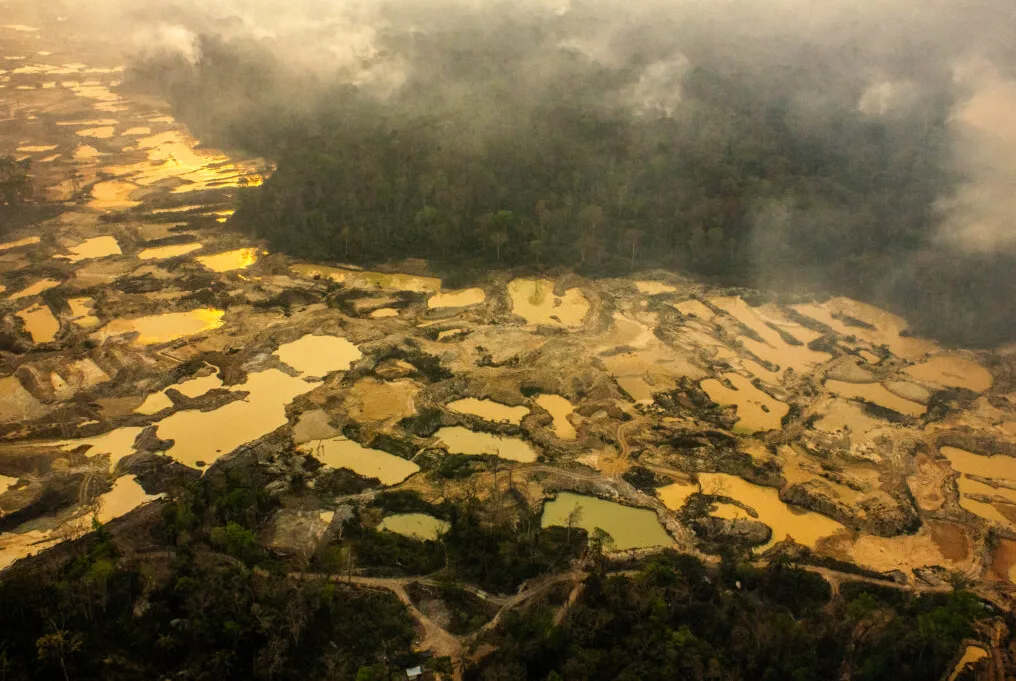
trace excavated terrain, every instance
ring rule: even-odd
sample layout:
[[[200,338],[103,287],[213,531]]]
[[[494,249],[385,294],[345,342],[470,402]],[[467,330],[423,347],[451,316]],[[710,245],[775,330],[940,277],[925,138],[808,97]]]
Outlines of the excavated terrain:
[[[4,235],[0,247],[0,568],[88,531],[93,514],[105,522],[159,501],[175,482],[240,459],[262,463],[275,477],[270,493],[286,498],[294,470],[305,474],[311,488],[344,467],[362,477],[368,489],[412,489],[433,501],[494,492],[507,481],[537,506],[548,500],[544,522],[565,523],[573,499],[586,510],[578,522],[607,530],[619,552],[666,546],[706,553],[733,541],[855,568],[917,588],[938,588],[961,573],[996,603],[1008,605],[1016,573],[1016,349],[957,351],[908,334],[906,320],[846,298],[779,299],[754,291],[712,289],[666,271],[641,272],[637,278],[592,280],[565,273],[536,280],[495,272],[473,289],[448,292],[420,261],[403,263],[387,272],[293,261],[233,232],[227,224],[240,186],[261,183],[268,164],[201,147],[160,101],[117,92],[123,71],[57,31],[0,26],[0,152],[31,159],[37,196],[53,216]],[[348,499],[320,492],[317,508],[286,509],[266,531],[265,544],[284,552],[309,552],[349,515]],[[433,473],[448,457],[465,453],[466,476],[448,482]],[[436,532],[424,517],[390,521],[393,531]],[[607,527],[620,513],[615,504],[646,510]]]

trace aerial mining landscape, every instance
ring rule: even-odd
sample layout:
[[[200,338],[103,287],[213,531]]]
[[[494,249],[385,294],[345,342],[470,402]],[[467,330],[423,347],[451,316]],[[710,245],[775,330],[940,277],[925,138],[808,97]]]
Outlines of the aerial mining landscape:
[[[606,586],[665,560],[696,560],[715,605],[774,582],[779,569],[824,595],[814,611],[793,611],[796,620],[849,618],[865,588],[889,603],[933,603],[962,590],[977,611],[976,625],[934,658],[943,679],[1004,679],[1016,672],[1010,629],[1016,564],[1016,346],[962,350],[913,333],[906,319],[864,302],[831,294],[783,295],[713,284],[673,271],[649,268],[625,277],[591,278],[560,269],[537,273],[506,268],[451,288],[425,259],[407,259],[374,268],[291,257],[232,225],[238,192],[254,190],[273,174],[273,162],[203,145],[159,97],[121,89],[126,67],[95,50],[67,24],[27,25],[10,9],[0,15],[0,155],[30,162],[34,217],[4,226],[0,247],[0,580],[53,573],[63,586],[80,579],[103,606],[34,606],[46,611],[31,639],[39,655],[11,667],[10,678],[156,678],[124,663],[119,676],[84,659],[90,644],[57,619],[111,628],[116,607],[136,622],[157,617],[161,656],[186,660],[188,641],[226,637],[185,626],[164,593],[227,571],[249,590],[237,603],[264,586],[279,603],[335,598],[376,623],[351,625],[386,645],[337,653],[302,678],[406,678],[405,668],[430,678],[593,678],[568,667],[553,677],[518,659],[523,618],[545,612],[547,628],[590,616],[585,598],[628,598]],[[278,604],[279,646],[250,643],[246,630],[218,648],[258,646],[256,678],[289,678],[285,662],[340,624],[321,624],[319,612],[299,619]],[[252,672],[236,660],[173,679]],[[764,678],[699,670],[667,678]],[[886,678],[854,661],[843,678]],[[225,607],[209,595],[205,613]]]

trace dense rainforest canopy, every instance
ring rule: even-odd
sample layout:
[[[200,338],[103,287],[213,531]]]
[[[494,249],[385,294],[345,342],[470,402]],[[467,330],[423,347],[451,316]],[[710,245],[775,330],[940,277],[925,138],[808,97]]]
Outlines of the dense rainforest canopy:
[[[132,81],[168,94],[183,119],[214,144],[244,147],[277,161],[277,171],[263,187],[247,191],[234,221],[280,250],[303,258],[375,264],[416,256],[459,268],[568,267],[590,275],[619,274],[651,267],[671,268],[731,284],[783,291],[827,290],[890,306],[910,317],[921,332],[956,342],[986,344],[1009,338],[1015,330],[1013,257],[998,249],[964,252],[963,243],[942,244],[942,222],[966,219],[948,200],[967,180],[955,139],[954,112],[966,93],[956,80],[954,59],[932,35],[900,38],[855,31],[829,39],[789,28],[746,29],[739,19],[659,14],[652,24],[635,22],[597,30],[598,8],[578,3],[551,16],[499,7],[429,13],[404,9],[376,23],[368,48],[355,33],[329,53],[356,55],[340,64],[310,63],[297,47],[255,39],[228,25],[201,34],[196,59],[158,53],[136,66]]]

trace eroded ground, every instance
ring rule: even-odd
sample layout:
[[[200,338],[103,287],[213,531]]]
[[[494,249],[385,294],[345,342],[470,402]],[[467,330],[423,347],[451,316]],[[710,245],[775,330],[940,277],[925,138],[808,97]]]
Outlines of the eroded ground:
[[[433,501],[512,486],[536,504],[552,498],[544,522],[607,530],[618,551],[671,544],[690,552],[714,550],[717,542],[747,540],[758,552],[801,549],[918,586],[937,587],[960,572],[996,599],[1007,599],[1016,577],[1016,393],[1013,349],[985,352],[950,350],[908,334],[906,320],[847,298],[779,301],[748,291],[716,291],[665,272],[643,272],[638,279],[587,280],[573,275],[528,280],[497,273],[472,289],[447,291],[418,261],[386,272],[288,260],[222,225],[235,204],[236,187],[261,182],[264,164],[201,148],[159,101],[117,92],[122,66],[63,52],[46,32],[2,28],[0,151],[31,158],[38,190],[57,216],[3,237],[0,257],[0,567],[89,530],[92,514],[106,521],[160,498],[167,476],[198,476],[253,442],[279,476],[270,493],[286,496],[293,463],[314,458],[323,467],[301,465],[311,481],[343,467],[382,486],[413,489]],[[382,527],[428,537],[442,527],[422,516],[393,516]],[[348,499],[325,499],[312,517],[320,532],[347,517]],[[471,455],[472,475],[449,483],[434,473],[452,455]],[[645,509],[626,521],[610,503]]]

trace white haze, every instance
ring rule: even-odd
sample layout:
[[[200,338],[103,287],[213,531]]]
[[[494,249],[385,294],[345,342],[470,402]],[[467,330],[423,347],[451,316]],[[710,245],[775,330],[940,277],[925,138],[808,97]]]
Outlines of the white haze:
[[[639,70],[624,93],[633,112],[647,116],[669,116],[681,105],[682,76],[696,65],[691,54],[706,49],[737,55],[746,62],[792,71],[815,57],[837,82],[856,81],[864,86],[856,107],[871,116],[906,116],[922,97],[921,71],[942,67],[953,69],[958,96],[952,114],[954,171],[960,176],[959,189],[939,200],[940,240],[946,247],[972,252],[1016,252],[1016,6],[1008,0],[646,0],[523,0],[511,3],[486,0],[387,1],[383,0],[97,0],[82,4],[49,0],[33,0],[40,15],[66,14],[79,26],[91,25],[97,35],[126,35],[132,52],[141,58],[166,50],[195,65],[202,59],[199,36],[212,34],[227,40],[249,40],[278,53],[292,71],[312,74],[322,81],[350,81],[382,98],[406,84],[414,66],[400,54],[384,53],[384,34],[422,32],[449,20],[471,20],[494,31],[500,21],[515,21],[521,16],[548,23],[563,17],[582,16],[556,46],[605,64],[637,63]],[[847,105],[832,92],[804,92],[791,104],[806,135],[810,116],[821,116],[831,107]],[[695,27],[697,45],[665,45],[668,26]],[[814,54],[783,51],[788,39],[814,45]],[[539,87],[541,63],[534,59],[532,87]],[[858,58],[839,62],[843,50],[864,51]],[[646,46],[651,53],[631,59]],[[479,116],[496,117],[497,112],[478,112]]]

